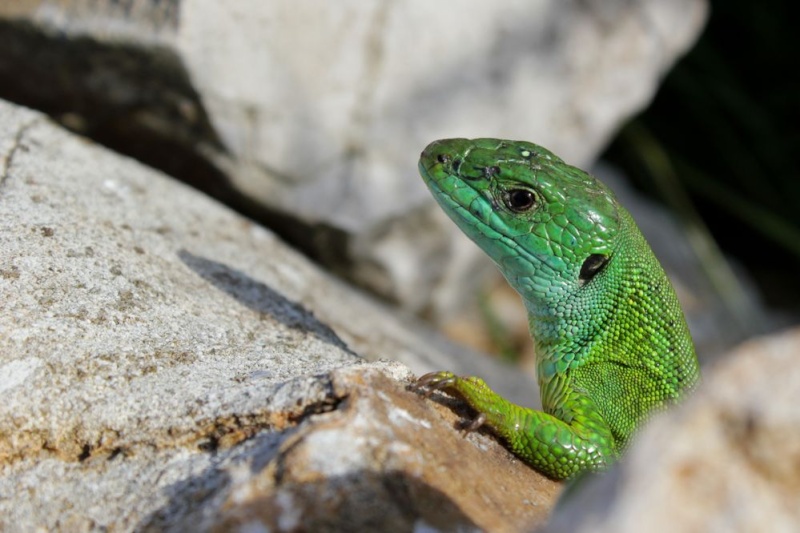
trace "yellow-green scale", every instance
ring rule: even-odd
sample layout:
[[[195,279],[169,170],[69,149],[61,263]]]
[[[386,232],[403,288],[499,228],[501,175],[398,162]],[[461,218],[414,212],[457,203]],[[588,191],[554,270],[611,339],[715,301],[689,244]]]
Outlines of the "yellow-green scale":
[[[596,405],[611,428],[618,450],[622,451],[637,427],[653,410],[678,400],[687,390],[695,386],[699,378],[696,357],[685,320],[674,292],[663,270],[627,211],[620,208],[622,224],[617,251],[606,269],[594,279],[597,283],[589,299],[593,301],[586,320],[597,325],[596,337],[582,362],[570,370],[573,386],[583,389]]]

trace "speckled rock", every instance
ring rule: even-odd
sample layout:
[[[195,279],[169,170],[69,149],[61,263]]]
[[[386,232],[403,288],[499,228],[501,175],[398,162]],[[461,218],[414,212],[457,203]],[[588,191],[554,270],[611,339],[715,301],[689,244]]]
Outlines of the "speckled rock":
[[[511,502],[517,508],[507,520],[480,509],[459,514],[463,524],[508,524],[542,520],[558,488],[511,458],[495,440],[485,435],[460,436],[452,413],[403,389],[413,375],[400,363],[365,363],[365,358],[391,357],[409,363],[418,373],[439,367],[468,369],[470,359],[410,319],[403,319],[319,269],[267,231],[200,194],[133,160],[121,157],[61,129],[41,114],[0,101],[0,428],[0,527],[3,531],[206,530],[227,524],[247,527],[239,518],[257,512],[261,500],[286,510],[269,516],[272,530],[296,523],[295,509],[317,509],[308,519],[335,531],[338,523],[329,496],[366,516],[383,516],[388,531],[399,524],[439,522],[424,498],[435,491],[454,510],[481,492],[464,491],[480,469],[494,470],[498,458],[524,478],[540,479],[542,492]],[[495,367],[499,389],[505,374],[518,395],[536,396],[531,380],[478,358],[481,375]],[[362,491],[398,481],[398,488],[365,500]],[[441,463],[454,454],[474,457],[468,469]],[[500,485],[487,479],[486,494],[497,499]],[[310,476],[317,482],[297,491],[297,481]],[[349,450],[349,463],[330,452]],[[416,488],[403,493],[406,478]],[[387,461],[399,450],[407,455]]]
[[[268,530],[347,531],[483,531],[510,532],[528,530],[544,523],[561,489],[561,484],[544,478],[525,466],[483,434],[462,435],[451,428],[458,421],[452,411],[432,402],[420,402],[417,395],[400,389],[383,374],[346,372],[334,373],[334,390],[347,397],[345,405],[311,425],[302,428],[282,445],[273,461],[233,483],[213,523],[217,531],[243,530],[258,525]]]

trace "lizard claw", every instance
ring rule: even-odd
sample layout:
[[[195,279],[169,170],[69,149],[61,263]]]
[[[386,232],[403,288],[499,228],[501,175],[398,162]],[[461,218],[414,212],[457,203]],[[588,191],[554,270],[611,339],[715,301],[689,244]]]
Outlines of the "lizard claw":
[[[449,371],[439,371],[426,374],[420,377],[413,386],[416,391],[422,391],[423,396],[428,398],[434,390],[448,390],[454,392],[458,395],[458,383],[465,378],[461,378]],[[465,423],[462,428],[466,434],[475,431],[485,424],[487,416],[483,413],[479,413],[474,419]]]
[[[462,429],[466,432],[464,433],[469,433],[473,432],[477,430],[485,424],[487,418],[485,413],[479,413],[473,420]]]
[[[439,371],[426,374],[418,378],[414,386],[417,391],[425,389],[425,397],[429,396],[432,391],[437,390],[443,390],[452,387],[459,378],[449,371]]]

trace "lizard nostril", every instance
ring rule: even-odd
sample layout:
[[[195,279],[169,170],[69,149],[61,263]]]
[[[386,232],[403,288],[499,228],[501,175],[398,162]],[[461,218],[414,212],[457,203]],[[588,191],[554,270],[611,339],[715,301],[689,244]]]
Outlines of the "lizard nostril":
[[[446,163],[450,161],[450,156],[446,154],[439,154],[437,157],[437,161],[442,164]]]

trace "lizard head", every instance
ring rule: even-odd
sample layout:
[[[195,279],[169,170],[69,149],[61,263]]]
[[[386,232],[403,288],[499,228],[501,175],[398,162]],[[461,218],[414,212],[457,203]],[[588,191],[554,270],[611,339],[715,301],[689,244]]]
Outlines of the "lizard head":
[[[449,139],[432,142],[422,153],[419,168],[422,177],[440,205],[453,221],[493,259],[511,285],[520,293],[529,310],[554,314],[604,270],[613,256],[620,223],[617,205],[613,194],[607,187],[590,175],[565,163],[550,151],[531,143],[490,139]]]

